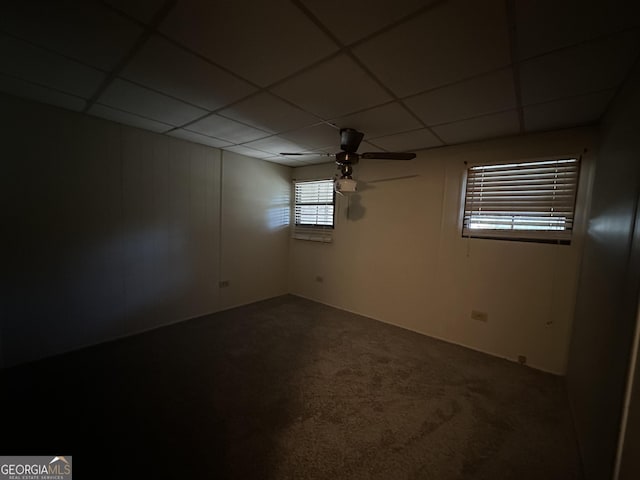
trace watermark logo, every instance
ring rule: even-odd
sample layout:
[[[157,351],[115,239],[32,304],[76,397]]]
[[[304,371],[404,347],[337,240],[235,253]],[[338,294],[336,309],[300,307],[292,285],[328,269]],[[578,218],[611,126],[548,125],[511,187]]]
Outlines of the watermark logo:
[[[72,480],[72,456],[0,456],[0,480]]]

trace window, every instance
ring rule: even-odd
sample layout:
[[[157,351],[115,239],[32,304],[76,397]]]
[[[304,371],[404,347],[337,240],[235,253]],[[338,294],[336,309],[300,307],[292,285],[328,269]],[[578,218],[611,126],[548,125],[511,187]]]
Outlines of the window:
[[[482,165],[469,167],[467,173],[463,220],[463,237],[475,237],[545,241],[569,243],[573,227],[575,202],[579,171],[579,159],[558,159],[521,163]]]
[[[334,211],[335,195],[333,185],[333,180],[301,181],[295,181],[294,238],[319,241],[331,241],[331,231],[334,226]]]

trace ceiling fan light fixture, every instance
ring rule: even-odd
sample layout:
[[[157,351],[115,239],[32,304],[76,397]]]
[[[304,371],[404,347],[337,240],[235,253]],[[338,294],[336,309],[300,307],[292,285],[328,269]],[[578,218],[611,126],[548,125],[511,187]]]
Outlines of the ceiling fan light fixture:
[[[336,192],[340,194],[355,193],[357,190],[357,181],[350,178],[337,178],[334,183],[334,188]]]

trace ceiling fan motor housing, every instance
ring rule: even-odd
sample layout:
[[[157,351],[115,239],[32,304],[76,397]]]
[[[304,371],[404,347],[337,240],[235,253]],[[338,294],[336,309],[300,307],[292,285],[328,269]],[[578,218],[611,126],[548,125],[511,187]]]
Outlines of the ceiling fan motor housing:
[[[340,130],[341,144],[341,150],[351,153],[355,153],[357,150],[364,136],[363,133],[351,128],[344,128]]]

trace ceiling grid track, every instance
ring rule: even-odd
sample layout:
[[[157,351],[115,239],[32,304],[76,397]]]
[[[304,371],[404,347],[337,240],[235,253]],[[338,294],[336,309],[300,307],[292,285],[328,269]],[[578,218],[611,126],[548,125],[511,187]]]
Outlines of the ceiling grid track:
[[[291,0],[319,29],[320,29],[328,36],[340,47],[340,51],[347,55],[354,62],[379,86],[412,117],[417,121],[439,141],[443,144],[447,144],[410,109],[406,105],[403,101],[372,72],[353,52],[351,46],[346,46],[299,0]],[[372,38],[400,25],[432,9],[436,6],[443,4],[447,0],[439,0],[407,15],[399,20],[384,28],[371,34],[366,38]],[[371,108],[376,108],[381,105],[377,105]],[[353,45],[359,44],[359,42],[355,42]]]
[[[509,41],[511,64],[513,75],[513,80],[516,103],[516,109],[518,117],[519,127],[519,133],[522,134],[525,132],[525,125],[524,112],[522,102],[521,87],[519,65],[517,58],[517,28],[516,24],[514,0],[506,0],[506,8],[508,25]]]
[[[107,76],[92,97],[87,100],[83,113],[86,113],[97,101],[102,94],[117,77],[120,73],[147,41],[160,23],[169,13],[178,0],[166,0],[162,7],[158,10],[149,24],[144,26],[144,30],[135,42],[131,49],[123,57]]]
[[[100,8],[86,7],[81,13],[52,5],[36,14],[18,3],[6,9],[0,32],[8,58],[0,75],[0,89],[8,93],[187,140],[234,150],[278,162],[281,145],[312,153],[331,151],[331,130],[354,126],[371,133],[364,141],[381,150],[419,150],[510,135],[595,124],[601,120],[640,61],[640,28],[630,8],[610,7],[606,0],[577,12],[562,0],[525,6],[516,0],[492,0],[481,6],[473,0],[426,0],[422,2],[375,2],[362,6],[358,0],[324,4],[309,0],[288,0],[272,7],[231,3],[225,6],[196,0],[158,0],[138,5],[98,0]]]

